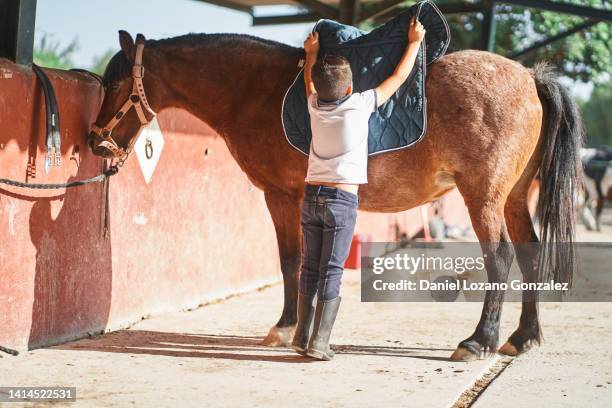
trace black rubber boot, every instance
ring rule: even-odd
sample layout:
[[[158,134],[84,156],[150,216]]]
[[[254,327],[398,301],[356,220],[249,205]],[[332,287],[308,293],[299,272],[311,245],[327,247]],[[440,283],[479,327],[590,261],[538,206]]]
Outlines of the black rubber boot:
[[[306,352],[315,309],[313,306],[313,302],[314,296],[310,296],[298,294],[298,307],[297,311],[298,317],[297,324],[292,344],[292,348],[299,354],[306,356]]]
[[[317,304],[315,314],[313,332],[307,350],[307,355],[314,358],[328,361],[334,358],[334,354],[329,345],[329,341],[331,333],[339,308],[341,297],[336,298],[328,301],[318,301]]]

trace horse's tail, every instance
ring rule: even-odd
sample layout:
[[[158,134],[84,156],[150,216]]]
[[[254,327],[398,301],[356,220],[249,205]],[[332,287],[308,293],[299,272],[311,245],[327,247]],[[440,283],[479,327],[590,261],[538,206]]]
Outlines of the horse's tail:
[[[565,87],[560,84],[550,65],[543,63],[535,65],[532,71],[539,97],[544,109],[544,120],[540,143],[541,159],[539,174],[541,183],[537,213],[540,224],[540,235],[541,247],[538,266],[540,282],[552,278],[557,282],[571,284],[575,267],[573,246],[575,230],[575,199],[577,190],[582,182],[582,168],[580,160],[580,149],[583,145],[584,133],[581,116],[578,107]]]

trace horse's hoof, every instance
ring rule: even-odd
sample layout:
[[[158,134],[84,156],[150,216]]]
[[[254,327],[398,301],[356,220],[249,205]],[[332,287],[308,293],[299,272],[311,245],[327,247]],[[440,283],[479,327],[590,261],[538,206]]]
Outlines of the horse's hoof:
[[[292,326],[282,327],[273,326],[270,330],[268,334],[263,341],[263,345],[268,346],[276,347],[281,346],[288,346],[292,340],[294,333],[295,329],[295,325]]]
[[[464,362],[478,360],[479,356],[471,351],[463,347],[457,347],[457,348],[453,353],[450,358],[450,360],[455,361],[466,361]]]
[[[509,342],[507,342],[497,351],[501,354],[508,356],[515,357],[519,354],[519,350],[512,344]]]
[[[521,347],[516,346],[509,341],[504,344],[498,351],[501,354],[514,357],[525,353],[531,349],[534,344],[539,345],[540,341],[539,338],[529,341],[525,341]]]

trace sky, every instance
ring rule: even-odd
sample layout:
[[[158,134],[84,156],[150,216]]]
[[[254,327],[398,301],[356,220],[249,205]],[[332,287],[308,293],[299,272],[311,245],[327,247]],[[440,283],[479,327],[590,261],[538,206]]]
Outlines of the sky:
[[[103,54],[109,50],[119,50],[118,30],[122,29],[131,33],[134,38],[137,33],[143,33],[146,38],[155,39],[165,38],[190,33],[244,33],[274,40],[299,47],[315,23],[308,23],[252,27],[251,17],[246,13],[225,8],[193,0],[38,0],[35,38],[37,44],[43,34],[65,47],[76,38],[78,42],[78,48],[72,58],[76,67],[87,68],[91,66],[95,57]],[[587,100],[592,90],[592,85],[565,81],[574,94]],[[256,14],[290,14],[295,12],[295,8],[288,6],[257,7]]]
[[[251,17],[246,13],[191,0],[38,0],[35,39],[37,44],[43,33],[65,47],[78,37],[78,48],[72,59],[76,66],[85,68],[91,65],[95,56],[103,55],[109,49],[119,50],[118,30],[122,29],[131,33],[134,38],[137,33],[143,33],[146,38],[159,39],[190,33],[245,33],[286,43],[297,46],[302,44],[304,38],[315,23],[251,27]],[[293,8],[286,6],[271,6],[257,9],[258,14],[287,14],[294,12]]]

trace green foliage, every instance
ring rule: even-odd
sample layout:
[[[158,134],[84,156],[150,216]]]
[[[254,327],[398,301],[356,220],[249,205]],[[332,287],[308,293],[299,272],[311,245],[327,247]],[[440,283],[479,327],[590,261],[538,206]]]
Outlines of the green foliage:
[[[59,69],[66,69],[77,68],[72,59],[74,54],[78,49],[78,41],[76,38],[70,42],[71,43],[64,47],[57,41],[53,41],[49,35],[44,34],[34,49],[34,63],[40,66]],[[101,75],[109,61],[116,52],[112,50],[108,50],[104,54],[94,57],[91,66],[85,68],[89,70]]]
[[[602,74],[612,71],[612,60],[609,45],[612,34],[610,24],[603,22],[523,55],[519,59],[524,65],[531,66],[537,61],[545,60],[551,62],[564,75],[576,80],[597,82],[603,80]],[[585,22],[584,18],[559,13],[514,7],[507,5],[498,5],[496,9],[496,40],[495,53],[506,55],[513,51],[521,50],[535,43],[568,30]],[[453,17],[454,49],[479,48],[482,16],[478,14]],[[592,6],[599,8],[611,8],[604,0],[565,0],[561,2]]]
[[[612,39],[612,27],[610,23],[601,22],[588,29],[570,36],[563,40],[554,43],[539,51],[526,56],[525,62],[532,63],[538,59],[547,59],[563,70],[564,74],[572,78],[587,81],[591,80],[597,82],[605,80],[601,75],[612,70],[612,55],[610,49],[610,43]],[[533,30],[540,35],[554,35],[585,22],[585,18],[550,12],[533,12],[532,16]],[[565,2],[586,6],[591,6],[603,9],[611,9],[611,5],[606,0],[566,0]]]
[[[601,83],[596,85],[590,99],[588,101],[580,103],[582,110],[584,123],[587,129],[587,144],[594,147],[605,144],[612,146],[612,118],[611,114],[612,100],[612,80],[608,79],[606,83]]]
[[[612,71],[612,54],[610,45],[612,41],[612,24],[605,22],[600,22],[594,26],[521,56],[518,61],[529,67],[537,61],[545,60],[555,65],[561,74],[576,80],[598,83],[607,80],[604,74]],[[496,33],[494,51],[503,56],[511,52],[521,50],[539,41],[584,23],[585,18],[558,13],[511,6],[506,4],[497,4],[495,10]],[[482,20],[484,16],[480,13],[446,15],[451,31],[452,40],[449,48],[449,52],[465,49],[478,49],[482,47]],[[554,0],[560,3],[571,3],[579,5],[611,10],[612,2],[605,0]],[[437,0],[436,4],[457,3],[457,0]],[[416,3],[416,1],[406,1],[406,7]],[[371,28],[377,24],[369,23],[363,27]],[[391,14],[383,17],[389,18]]]
[[[64,69],[70,69],[74,65],[71,58],[73,54],[78,48],[78,41],[75,39],[65,47],[61,48],[59,42],[51,40],[49,36],[45,34],[41,38],[34,50],[34,62],[38,65],[51,68]]]
[[[89,70],[97,74],[102,75],[107,65],[110,60],[114,55],[117,52],[113,50],[107,50],[104,54],[94,57],[94,60]]]

